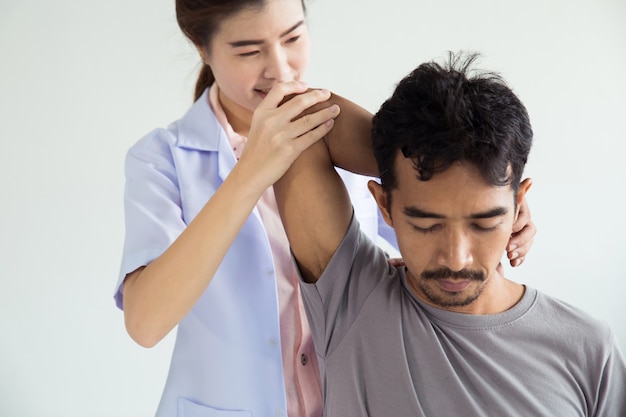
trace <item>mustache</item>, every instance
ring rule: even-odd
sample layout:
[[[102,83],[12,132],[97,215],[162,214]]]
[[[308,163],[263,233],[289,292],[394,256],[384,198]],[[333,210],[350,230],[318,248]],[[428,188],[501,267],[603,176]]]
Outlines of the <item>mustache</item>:
[[[425,280],[450,279],[466,279],[480,281],[484,281],[486,278],[484,273],[480,271],[467,270],[465,269],[458,271],[453,271],[447,268],[443,268],[435,270],[421,272],[421,278]]]

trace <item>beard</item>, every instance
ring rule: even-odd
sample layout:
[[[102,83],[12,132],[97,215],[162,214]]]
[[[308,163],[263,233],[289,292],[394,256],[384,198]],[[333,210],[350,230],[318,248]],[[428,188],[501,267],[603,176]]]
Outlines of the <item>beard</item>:
[[[484,285],[481,285],[487,280],[484,272],[468,270],[454,271],[445,268],[435,270],[423,271],[420,275],[420,279],[414,282],[423,295],[434,305],[441,308],[462,307],[469,305],[477,299],[483,291]],[[461,279],[479,282],[479,285],[463,291],[455,292],[449,292],[440,288],[436,281],[443,279]]]

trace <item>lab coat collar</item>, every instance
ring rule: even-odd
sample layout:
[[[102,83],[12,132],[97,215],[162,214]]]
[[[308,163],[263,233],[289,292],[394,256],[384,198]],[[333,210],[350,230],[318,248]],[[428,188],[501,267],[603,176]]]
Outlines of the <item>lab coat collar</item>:
[[[207,88],[201,96],[178,122],[178,132],[176,146],[181,148],[194,150],[218,152],[219,167],[218,171],[222,180],[226,178],[235,165],[236,159],[226,134],[223,128],[219,123],[209,103],[208,97],[209,89]]]
[[[209,89],[206,89],[200,97],[180,120],[178,125],[179,129],[176,146],[184,148],[207,151],[218,151],[224,141],[229,142],[222,127],[219,123],[209,104],[208,97]]]

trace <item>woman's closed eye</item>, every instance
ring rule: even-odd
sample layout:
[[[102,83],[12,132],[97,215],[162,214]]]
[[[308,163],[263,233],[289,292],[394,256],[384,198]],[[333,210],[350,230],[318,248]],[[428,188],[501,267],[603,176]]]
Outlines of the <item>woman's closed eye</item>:
[[[258,50],[252,50],[254,51],[249,51],[237,54],[239,55],[237,56],[244,57],[249,57],[254,56],[260,53],[260,51]]]

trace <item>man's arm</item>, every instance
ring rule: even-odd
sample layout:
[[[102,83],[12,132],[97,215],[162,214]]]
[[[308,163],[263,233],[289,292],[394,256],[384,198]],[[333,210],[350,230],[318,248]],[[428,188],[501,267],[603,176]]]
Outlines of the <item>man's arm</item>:
[[[345,235],[352,217],[352,206],[345,185],[334,168],[335,165],[351,171],[377,177],[377,167],[372,153],[370,137],[371,123],[371,114],[357,105],[334,95],[330,100],[340,105],[341,113],[335,120],[335,125],[324,141],[317,142],[302,153],[285,174],[274,186],[278,206],[291,248],[303,278],[308,282],[317,282]]]

